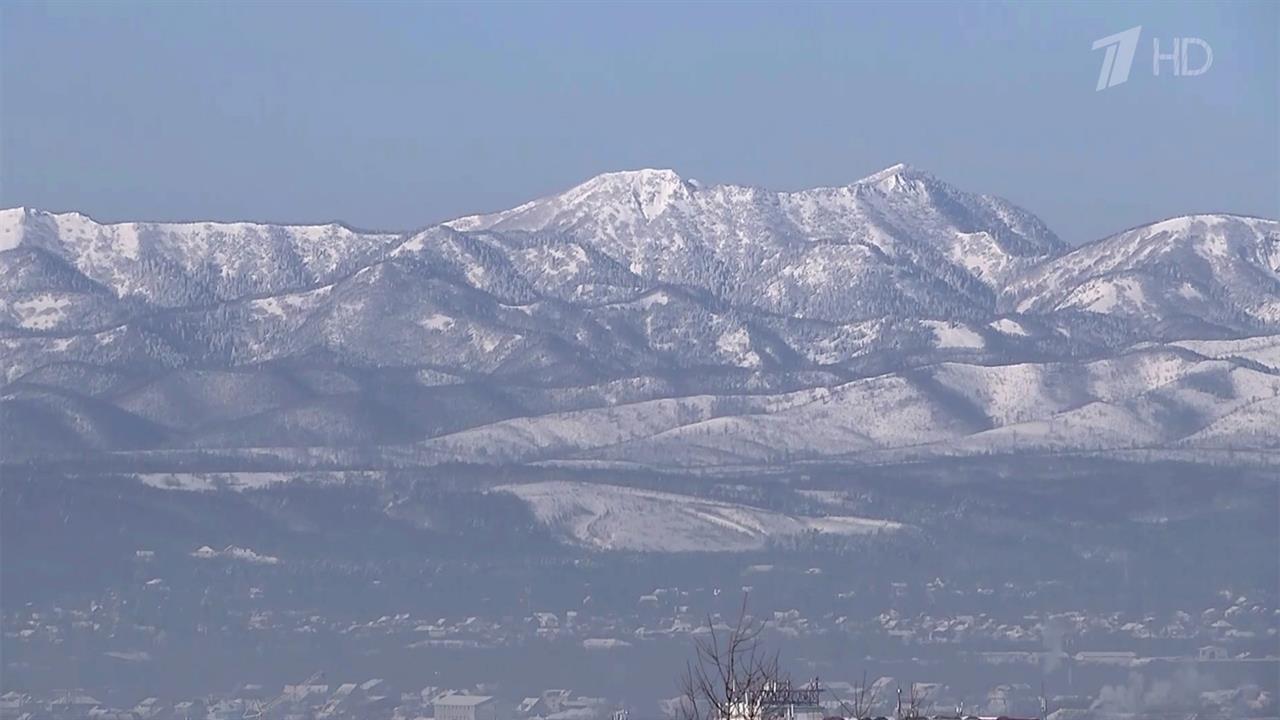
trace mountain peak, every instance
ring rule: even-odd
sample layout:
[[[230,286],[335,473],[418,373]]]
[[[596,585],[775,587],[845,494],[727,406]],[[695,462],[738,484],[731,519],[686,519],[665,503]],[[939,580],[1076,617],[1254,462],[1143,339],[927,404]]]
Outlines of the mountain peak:
[[[858,183],[872,183],[879,182],[893,176],[909,172],[913,169],[908,163],[897,163],[865,177],[858,181]]]
[[[586,200],[614,202],[628,206],[645,222],[660,215],[673,205],[690,200],[697,186],[685,180],[672,169],[640,169],[602,174],[570,190],[561,197],[567,205],[572,206]]]
[[[671,169],[644,168],[599,174],[559,194],[538,199],[509,210],[491,214],[467,216],[450,221],[445,225],[457,230],[498,229],[540,229],[566,217],[578,218],[595,213],[602,207],[611,207],[631,221],[648,222],[675,205],[689,201],[699,185],[682,177]]]
[[[860,186],[871,185],[882,185],[886,184],[895,186],[905,181],[936,181],[936,178],[927,172],[914,167],[906,163],[897,163],[865,177],[852,184]]]
[[[672,169],[662,169],[645,168],[641,169],[611,172],[598,175],[568,191],[565,196],[584,196],[602,191],[611,192],[619,192],[636,195],[648,195],[668,198],[687,194],[696,188],[695,184],[687,181]]]
[[[22,235],[22,226],[29,211],[27,207],[13,207],[15,208],[0,209],[0,251],[10,250],[17,247],[20,243]]]
[[[680,183],[684,181],[675,170],[667,168],[640,168],[640,169],[616,171],[603,173],[589,180],[585,184],[597,182],[630,182],[653,183]]]

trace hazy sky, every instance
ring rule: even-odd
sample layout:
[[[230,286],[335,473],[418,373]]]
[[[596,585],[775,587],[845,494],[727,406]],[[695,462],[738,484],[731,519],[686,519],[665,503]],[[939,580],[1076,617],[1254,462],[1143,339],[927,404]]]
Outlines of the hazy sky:
[[[0,205],[82,210],[100,219],[253,219],[306,222],[342,220],[362,228],[408,229],[474,211],[501,209],[572,185],[602,171],[670,166],[686,177],[786,189],[845,183],[902,160],[966,189],[1003,195],[1038,214],[1067,241],[1080,242],[1169,215],[1205,210],[1280,216],[1280,55],[1280,3],[1036,4],[596,4],[255,3],[33,4],[0,5]],[[1137,25],[1144,26],[1128,83],[1096,93],[1104,50],[1091,50],[1092,41]],[[1168,61],[1152,76],[1152,40],[1200,37],[1213,47],[1213,65],[1200,77],[1174,77]]]

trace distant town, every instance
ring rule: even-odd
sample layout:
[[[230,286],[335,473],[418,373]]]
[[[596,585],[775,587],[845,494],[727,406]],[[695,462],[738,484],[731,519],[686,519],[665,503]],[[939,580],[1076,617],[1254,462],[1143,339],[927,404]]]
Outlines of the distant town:
[[[919,699],[918,714],[1041,717],[1042,708],[1053,719],[1135,717],[1135,692],[1143,706],[1161,708],[1161,717],[1232,718],[1276,716],[1278,703],[1269,689],[1250,678],[1278,672],[1276,607],[1224,589],[1213,606],[1155,614],[1064,612],[998,618],[984,613],[944,615],[888,609],[865,618],[829,613],[812,617],[797,609],[762,612],[759,620],[768,638],[782,646],[841,641],[869,650],[865,665],[876,668],[900,660],[919,668],[893,675],[824,677],[821,706],[800,712],[821,718],[849,716],[846,700],[861,693],[875,697],[874,716],[900,714],[898,695],[905,689]],[[675,717],[679,713],[678,666],[670,667],[671,693],[646,703],[594,688],[512,691],[512,683],[476,671],[469,681],[415,683],[327,668],[282,686],[253,681],[187,698],[157,688],[137,698],[100,698],[95,688],[24,688],[24,678],[37,685],[41,669],[30,660],[58,648],[97,653],[126,666],[154,665],[173,631],[160,623],[170,593],[163,579],[145,578],[132,598],[114,592],[78,607],[18,608],[3,612],[6,691],[0,699],[0,720],[417,720],[606,720]],[[709,588],[662,587],[634,598],[634,611],[623,616],[597,607],[586,597],[572,610],[548,607],[519,617],[427,617],[409,612],[357,621],[315,613],[271,609],[261,588],[250,587],[238,603],[202,601],[194,637],[256,636],[268,644],[303,637],[329,638],[369,648],[391,646],[433,654],[437,667],[454,654],[518,645],[535,664],[541,647],[560,656],[568,652],[592,664],[614,664],[622,653],[657,644],[676,653],[710,632],[706,608],[721,591]],[[936,579],[919,587],[894,582],[889,592],[908,608],[913,597],[988,598],[1026,593],[1013,587],[957,587]],[[932,657],[984,669],[983,677],[1009,677],[1008,683],[954,682]],[[1029,678],[1048,672],[1057,686],[1045,686]],[[772,567],[751,567],[747,576],[766,577]],[[574,684],[576,671],[565,665],[564,685]],[[725,619],[715,614],[710,628],[724,629]],[[801,671],[815,667],[802,659],[795,663]]]

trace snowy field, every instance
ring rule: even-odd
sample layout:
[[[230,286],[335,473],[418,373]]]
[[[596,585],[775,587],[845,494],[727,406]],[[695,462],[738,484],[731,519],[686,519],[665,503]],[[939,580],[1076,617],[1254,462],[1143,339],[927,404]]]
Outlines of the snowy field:
[[[573,542],[598,549],[655,552],[738,552],[762,549],[772,540],[809,533],[817,533],[850,536],[897,532],[905,526],[891,521],[849,516],[810,517],[789,515],[744,505],[670,493],[609,485],[558,481],[502,486],[496,490],[511,493],[528,502],[538,520]]]

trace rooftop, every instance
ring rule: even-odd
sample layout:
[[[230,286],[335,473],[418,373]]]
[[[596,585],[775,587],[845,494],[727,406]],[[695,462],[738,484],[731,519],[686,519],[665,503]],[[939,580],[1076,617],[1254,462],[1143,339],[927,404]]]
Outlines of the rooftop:
[[[473,695],[463,694],[455,694],[442,697],[434,701],[435,705],[458,706],[471,706],[480,705],[493,699],[492,696]]]

